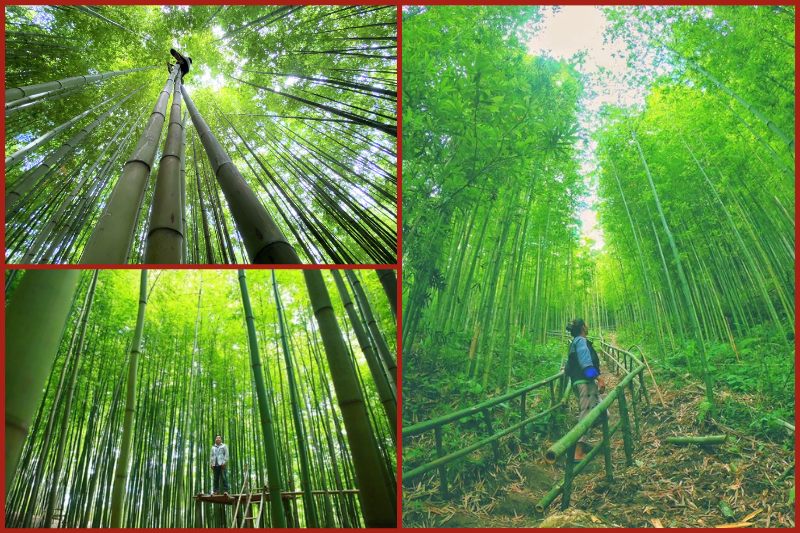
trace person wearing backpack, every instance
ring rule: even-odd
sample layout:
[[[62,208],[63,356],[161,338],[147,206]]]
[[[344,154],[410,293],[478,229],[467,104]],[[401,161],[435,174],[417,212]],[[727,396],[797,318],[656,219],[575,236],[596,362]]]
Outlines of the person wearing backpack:
[[[576,318],[567,325],[567,330],[573,337],[569,349],[565,370],[566,376],[570,378],[574,391],[578,400],[580,410],[578,420],[582,420],[601,401],[600,395],[605,389],[604,379],[600,375],[600,365],[599,358],[591,342],[585,337],[588,333],[588,327],[582,318]],[[588,431],[579,440],[576,445],[574,459],[578,461],[582,460],[591,448],[587,439]]]

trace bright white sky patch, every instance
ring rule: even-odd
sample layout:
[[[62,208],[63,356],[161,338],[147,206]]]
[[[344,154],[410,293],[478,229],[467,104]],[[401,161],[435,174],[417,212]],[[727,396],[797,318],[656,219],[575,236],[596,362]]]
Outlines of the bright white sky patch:
[[[632,87],[624,81],[629,73],[626,60],[627,54],[624,43],[617,41],[604,43],[604,34],[609,24],[601,8],[593,6],[563,6],[556,8],[545,8],[541,29],[527,44],[530,54],[568,60],[575,59],[576,54],[585,53],[583,60],[574,62],[577,70],[586,76],[587,91],[581,103],[579,118],[582,139],[578,143],[581,171],[589,190],[587,196],[583,199],[585,206],[578,214],[581,224],[581,235],[594,241],[593,248],[598,250],[605,246],[602,231],[597,222],[597,192],[595,144],[589,139],[599,124],[597,114],[604,103],[626,106],[643,104],[645,92],[642,87]]]
[[[200,82],[202,86],[216,92],[220,90],[225,85],[224,78],[220,73],[214,76],[207,65],[202,65],[200,68]]]

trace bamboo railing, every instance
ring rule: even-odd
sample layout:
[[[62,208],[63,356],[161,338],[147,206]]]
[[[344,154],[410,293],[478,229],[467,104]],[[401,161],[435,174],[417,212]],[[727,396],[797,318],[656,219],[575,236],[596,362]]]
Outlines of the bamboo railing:
[[[562,371],[545,379],[464,409],[433,419],[403,429],[403,439],[409,439],[433,430],[437,458],[403,473],[403,481],[407,482],[438,468],[441,495],[446,497],[448,490],[447,465],[463,460],[469,453],[492,444],[495,459],[500,460],[499,439],[520,430],[520,438],[524,440],[526,426],[546,416],[550,417],[551,428],[555,421],[555,412],[565,404],[565,399],[569,397],[564,394],[564,372]],[[453,451],[445,452],[443,444],[442,433],[443,427],[480,414],[483,419],[486,436],[478,441],[460,447]],[[519,398],[519,408],[521,420],[501,430],[494,430],[491,409]],[[549,391],[549,407],[528,417],[528,393],[547,386]],[[560,385],[557,389],[556,382]]]
[[[434,470],[438,471],[440,495],[446,498],[448,494],[447,466],[462,460],[475,450],[492,445],[495,459],[500,460],[499,440],[519,430],[521,440],[525,439],[525,427],[549,414],[551,432],[554,428],[556,411],[566,406],[570,394],[564,394],[570,386],[563,370],[542,380],[477,404],[403,429],[403,440],[405,441],[432,431],[434,435],[436,458],[403,473],[403,483],[410,481]],[[571,428],[545,452],[545,461],[553,464],[564,454],[564,478],[547,492],[536,505],[537,512],[542,513],[561,494],[561,509],[569,508],[573,479],[595,458],[603,452],[606,478],[613,480],[613,469],[610,443],[613,436],[621,431],[627,466],[632,464],[633,442],[640,435],[641,400],[650,405],[644,381],[645,364],[631,353],[600,339],[598,343],[598,355],[604,359],[606,371],[622,377],[618,383],[586,417]],[[486,435],[475,442],[462,444],[455,450],[445,451],[443,441],[443,427],[478,415],[482,416]],[[493,427],[491,409],[519,398],[520,421],[499,430]],[[596,446],[578,464],[574,460],[575,446],[580,438],[596,424],[602,424],[602,441]],[[527,407],[530,392],[546,387],[550,390],[549,407],[530,416]],[[600,417],[616,401],[620,419],[609,429],[608,417]],[[552,337],[568,339],[565,335],[558,333],[547,333]]]

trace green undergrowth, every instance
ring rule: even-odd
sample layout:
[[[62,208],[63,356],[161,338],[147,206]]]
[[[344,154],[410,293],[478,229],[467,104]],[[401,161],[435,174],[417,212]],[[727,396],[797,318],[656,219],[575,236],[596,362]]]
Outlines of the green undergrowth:
[[[743,333],[734,336],[735,351],[732,343],[715,340],[706,342],[708,370],[712,376],[719,422],[755,437],[778,441],[787,439],[790,435],[781,421],[794,422],[794,382],[793,341],[788,341],[773,328],[758,325]],[[640,346],[648,356],[647,360],[661,385],[682,388],[692,384],[704,388],[702,373],[696,342],[692,339],[676,339],[675,348],[666,347],[665,357],[659,356],[659,348],[653,336],[621,329],[616,333],[620,347]],[[711,416],[711,408],[706,400],[699,404],[697,419],[700,424]]]
[[[408,425],[440,416],[459,409],[465,408],[505,392],[519,388],[552,375],[558,371],[566,353],[563,341],[552,341],[545,344],[538,344],[526,337],[519,337],[510,348],[513,352],[510,385],[508,389],[503,387],[508,375],[507,358],[509,353],[495,349],[494,360],[498,362],[492,369],[486,390],[481,383],[481,376],[468,377],[468,355],[471,338],[469,333],[449,333],[436,332],[424,337],[424,342],[414,346],[414,355],[406,359],[403,383],[404,392],[403,421]]]

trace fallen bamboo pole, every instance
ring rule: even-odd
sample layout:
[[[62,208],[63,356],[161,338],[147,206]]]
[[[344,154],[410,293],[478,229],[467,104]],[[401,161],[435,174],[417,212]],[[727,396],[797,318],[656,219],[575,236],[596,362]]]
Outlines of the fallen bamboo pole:
[[[669,437],[665,439],[665,442],[672,444],[723,444],[727,439],[727,435],[721,435],[695,436],[687,436]]]

